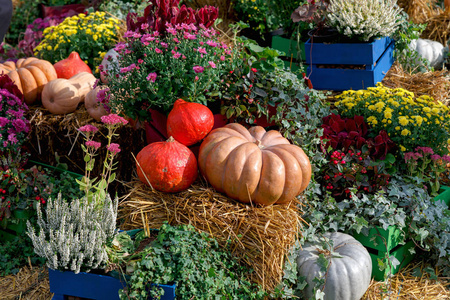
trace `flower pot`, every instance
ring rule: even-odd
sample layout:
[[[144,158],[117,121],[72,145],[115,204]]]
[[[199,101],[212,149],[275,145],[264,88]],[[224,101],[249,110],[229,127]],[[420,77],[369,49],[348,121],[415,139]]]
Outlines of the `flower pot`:
[[[391,274],[396,274],[399,270],[407,265],[415,256],[409,251],[415,247],[414,241],[408,241],[404,244],[401,244],[403,240],[401,237],[401,230],[395,226],[389,226],[386,230],[380,227],[370,228],[368,236],[361,233],[357,234],[353,234],[353,237],[366,247],[372,259],[372,277],[376,280],[381,281],[386,279]],[[387,267],[387,268],[381,271],[378,264],[378,260],[382,260],[386,266],[389,262],[389,257],[395,257],[400,263],[400,265]]]
[[[339,36],[339,34],[337,30],[333,28],[326,28],[318,29],[316,28],[309,31],[308,30],[308,35],[310,38],[311,42],[318,43],[332,43],[336,41]]]
[[[434,196],[433,201],[440,201],[444,203],[449,207],[450,207],[450,187],[448,186],[441,186],[439,192],[439,193],[435,198]]]
[[[54,293],[53,300],[61,300],[65,299],[69,296],[99,300],[110,300],[119,299],[118,291],[126,286],[124,282],[111,276],[80,272],[81,273],[76,274],[70,271],[61,271],[49,269],[49,275],[50,291]],[[156,285],[164,289],[164,294],[161,298],[161,300],[171,300],[175,299],[175,292],[176,284],[171,285]]]
[[[271,48],[275,49],[284,53],[280,58],[284,61],[285,68],[292,70],[290,71],[295,71],[299,70],[297,56],[298,51],[297,50],[299,46],[300,52],[300,59],[305,62],[305,43],[301,40],[297,46],[297,41],[281,35],[275,35],[272,37]]]
[[[394,61],[393,55],[395,42],[391,39],[386,37],[376,39],[372,42],[362,43],[320,43],[313,40],[309,40],[305,43],[306,59],[306,63],[309,64],[307,71],[307,75],[311,81],[314,89],[323,90],[332,90],[339,91],[351,89],[364,89],[368,87],[372,87],[382,80],[392,65]]]

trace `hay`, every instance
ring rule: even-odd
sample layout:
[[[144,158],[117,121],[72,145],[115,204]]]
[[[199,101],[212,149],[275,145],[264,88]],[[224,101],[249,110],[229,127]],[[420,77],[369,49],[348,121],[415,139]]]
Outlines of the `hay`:
[[[289,205],[274,205],[266,207],[255,207],[234,201],[208,187],[204,182],[197,182],[187,190],[174,194],[163,193],[156,191],[137,180],[129,184],[132,188],[130,193],[119,205],[118,217],[124,221],[121,229],[126,230],[145,227],[158,228],[167,220],[170,225],[191,224],[198,230],[205,232],[217,239],[220,244],[224,246],[229,243],[232,252],[241,262],[254,269],[251,280],[261,285],[263,289],[270,291],[282,280],[284,261],[288,250],[295,242],[300,231],[302,221],[297,203]]]
[[[426,20],[427,26],[423,33],[422,33],[421,37],[424,38],[440,42],[446,47],[449,40],[450,32],[450,10],[445,11],[439,8],[437,13]]]
[[[6,300],[13,299],[29,299],[38,300],[42,299],[44,300],[51,299],[53,294],[50,291],[48,277],[48,271],[46,267],[31,267],[25,266],[15,275],[11,275],[0,278],[0,299]]]
[[[407,265],[403,270],[392,277],[392,279],[386,282],[380,282],[372,280],[368,290],[362,299],[367,300],[392,299],[405,300],[415,300],[419,299],[428,300],[428,299],[439,300],[450,299],[450,278],[438,277],[439,280],[434,280],[430,279],[430,275],[423,270],[428,266],[422,261],[420,262],[413,262]],[[418,268],[421,270],[422,277],[417,277],[412,275],[414,270]],[[439,270],[434,267],[435,274],[439,277]]]
[[[409,15],[411,21],[418,24],[427,22],[427,20],[435,15],[439,12],[439,8],[436,7],[438,0],[398,0],[397,2],[400,7]]]
[[[42,162],[54,166],[58,164],[55,152],[59,157],[59,162],[67,164],[70,171],[84,175],[85,164],[84,159],[84,153],[81,146],[85,141],[83,136],[77,129],[82,126],[88,124],[92,124],[99,128],[99,132],[95,135],[94,140],[101,142],[103,146],[107,145],[107,128],[101,123],[95,121],[88,113],[82,104],[75,112],[63,115],[55,115],[50,113],[42,107],[34,106],[27,112],[27,117],[30,121],[31,129],[27,140],[24,145],[31,154],[30,159]],[[133,178],[135,170],[135,165],[132,153],[137,154],[141,149],[147,145],[144,128],[136,129],[128,123],[126,126],[119,127],[116,132],[119,136],[113,138],[113,142],[117,143],[121,146],[121,151],[115,160],[117,163],[116,176],[117,180],[128,182]],[[102,163],[106,155],[106,147],[102,147],[98,151],[96,158],[96,163],[91,178],[100,176],[103,167]],[[111,186],[123,189],[123,193],[127,192],[117,182]]]
[[[448,105],[450,101],[450,83],[447,70],[443,70],[430,72],[411,74],[402,69],[402,67],[397,63],[395,63],[388,72],[382,82],[384,86],[391,88],[403,88],[414,93],[416,96],[427,95],[433,97],[435,101],[440,101],[445,104]]]

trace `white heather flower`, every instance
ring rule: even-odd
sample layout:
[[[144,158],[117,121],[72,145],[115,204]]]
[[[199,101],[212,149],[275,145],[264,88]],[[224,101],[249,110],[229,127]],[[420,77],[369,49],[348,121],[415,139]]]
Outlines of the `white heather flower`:
[[[327,16],[331,26],[337,29],[340,33],[350,37],[355,37],[363,41],[368,41],[373,37],[380,37],[391,36],[397,29],[399,25],[401,8],[397,4],[396,0],[331,0],[328,7],[329,13]]]

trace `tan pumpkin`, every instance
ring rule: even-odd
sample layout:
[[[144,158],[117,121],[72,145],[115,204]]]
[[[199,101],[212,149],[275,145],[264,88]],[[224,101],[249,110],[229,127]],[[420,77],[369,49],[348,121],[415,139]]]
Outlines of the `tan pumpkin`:
[[[93,74],[86,72],[80,72],[70,78],[69,81],[72,84],[78,89],[78,93],[80,97],[80,102],[84,101],[85,97],[89,92],[93,90],[93,87],[96,81],[97,80]]]
[[[88,111],[89,115],[97,121],[101,121],[101,117],[108,114],[103,105],[103,104],[97,101],[97,93],[103,88],[99,86],[96,87],[96,88],[92,90],[86,95],[84,103],[85,106],[87,111]]]
[[[266,132],[264,128],[260,126],[251,127],[248,131],[244,126],[237,123],[230,123],[223,127],[214,130],[205,138],[200,147],[198,160],[200,170],[207,180],[217,191],[225,193],[229,197],[245,203],[251,202],[265,205],[289,203],[307,187],[311,178],[311,165],[309,159],[300,147],[292,144],[277,131],[273,130]]]
[[[70,113],[76,110],[78,105],[80,102],[80,97],[78,93],[78,89],[66,79],[54,79],[46,84],[42,92],[42,103],[44,107],[54,114],[63,114]]]
[[[35,57],[17,59],[17,62],[8,61],[0,65],[0,72],[5,72],[17,86],[24,96],[24,99],[27,104],[33,104],[36,100],[40,98],[43,88],[47,82],[57,78],[56,72],[52,64],[48,61],[39,59]]]

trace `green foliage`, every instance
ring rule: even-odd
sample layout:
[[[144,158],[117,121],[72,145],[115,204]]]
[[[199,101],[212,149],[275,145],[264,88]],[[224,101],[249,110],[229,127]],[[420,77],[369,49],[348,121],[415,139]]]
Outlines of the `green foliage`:
[[[269,2],[265,0],[233,0],[234,8],[237,15],[238,20],[249,23],[251,28],[256,31],[262,35],[270,31],[278,29],[278,25],[279,24],[275,23],[276,19],[274,14],[269,10]]]
[[[0,276],[6,276],[11,274],[15,274],[19,271],[21,267],[31,262],[32,266],[38,265],[42,265],[45,261],[34,254],[32,243],[28,237],[23,235],[24,236],[18,236],[11,241],[3,241],[0,245]]]
[[[140,12],[144,10],[147,5],[148,7],[148,1],[133,0],[129,1],[125,0],[124,1],[120,0],[108,0],[106,1],[102,1],[98,9],[99,10],[111,13],[113,15],[118,18],[122,20],[126,20],[127,14],[131,12],[132,13]]]
[[[20,1],[20,5],[15,6],[13,12],[9,29],[5,36],[5,40],[12,45],[16,45],[18,42],[21,34],[26,31],[26,26],[32,23],[35,19],[39,17],[39,4],[43,2],[40,0],[29,0],[25,1]]]
[[[157,297],[163,292],[155,286],[148,288],[150,283],[163,284],[177,283],[177,299],[263,299],[265,293],[256,286],[248,281],[249,270],[241,265],[233,258],[229,249],[220,247],[216,241],[204,233],[198,233],[193,226],[180,225],[176,227],[164,224],[160,229],[156,239],[147,247],[139,253],[139,257],[126,289],[119,292],[121,299],[147,299],[148,296]],[[123,241],[127,237],[123,235],[122,244],[128,244],[121,251],[132,248],[131,244]],[[133,260],[136,256],[131,256]]]

